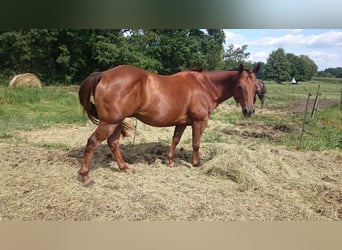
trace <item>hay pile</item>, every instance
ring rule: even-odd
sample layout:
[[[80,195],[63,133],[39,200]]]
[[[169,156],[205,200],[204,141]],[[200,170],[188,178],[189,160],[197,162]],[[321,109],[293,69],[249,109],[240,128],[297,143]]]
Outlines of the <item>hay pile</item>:
[[[41,88],[42,86],[42,84],[40,80],[36,75],[29,73],[25,73],[23,74],[19,74],[15,76],[11,79],[9,83],[9,87],[30,86],[35,86]]]
[[[47,220],[51,221],[64,220],[165,221],[277,221],[282,220],[301,221],[305,220],[318,221],[342,220],[342,153],[333,151],[325,152],[299,152],[267,145],[260,146],[251,142],[242,145],[237,143],[202,143],[201,152],[202,168],[191,168],[191,144],[188,140],[191,135],[191,130],[186,131],[183,140],[176,151],[174,168],[170,168],[165,164],[168,145],[172,134],[172,129],[145,127],[140,123],[138,127],[137,145],[131,145],[130,139],[123,141],[122,152],[127,162],[136,170],[135,174],[129,175],[119,171],[105,143],[95,152],[90,175],[97,183],[89,188],[83,188],[77,174],[83,154],[84,145],[94,127],[90,125],[86,127],[76,128],[57,129],[59,136],[54,136],[54,130],[31,131],[21,135],[21,144],[10,143],[10,140],[0,142],[1,159],[0,167],[0,220]],[[71,146],[69,150],[45,147],[49,143],[59,143]],[[43,142],[30,140],[36,136],[41,132]]]

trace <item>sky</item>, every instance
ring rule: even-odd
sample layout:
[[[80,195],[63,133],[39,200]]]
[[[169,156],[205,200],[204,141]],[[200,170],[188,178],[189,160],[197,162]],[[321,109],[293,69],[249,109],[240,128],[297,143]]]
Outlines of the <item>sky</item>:
[[[342,67],[342,29],[225,29],[224,31],[226,36],[225,49],[227,48],[229,44],[233,44],[235,48],[245,44],[248,46],[245,52],[250,52],[249,60],[255,62],[266,62],[268,57],[272,51],[282,47],[285,51],[285,53],[292,53],[298,56],[301,55],[306,55],[314,61],[318,67],[319,71],[328,68]]]

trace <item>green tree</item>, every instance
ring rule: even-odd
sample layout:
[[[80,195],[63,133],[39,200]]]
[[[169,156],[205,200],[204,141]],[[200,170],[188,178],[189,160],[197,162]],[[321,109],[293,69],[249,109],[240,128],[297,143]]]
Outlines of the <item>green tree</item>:
[[[208,29],[207,31],[207,35],[203,40],[202,45],[203,53],[205,54],[207,67],[208,70],[223,69],[224,65],[223,59],[224,55],[224,51],[223,44],[225,40],[225,35],[222,29]]]
[[[56,51],[54,47],[54,44],[57,39],[57,30],[39,29],[32,29],[30,30],[12,30],[2,31],[0,34],[0,66],[2,75],[9,77],[19,73],[29,72],[34,73],[41,77],[48,73],[53,74],[55,73],[55,58],[54,58]]]
[[[295,81],[303,81],[303,74],[302,63],[299,57],[291,53],[287,53],[286,56],[290,65],[290,75],[292,79],[293,77],[297,80]]]
[[[6,31],[2,31],[0,35],[0,66],[2,75],[9,76],[26,71],[30,66],[31,58],[32,54],[30,48],[30,44],[25,31],[8,30]]]
[[[328,68],[322,71],[320,71],[318,72],[318,76],[325,77],[331,77],[342,78],[342,67],[338,67],[334,68]]]
[[[29,44],[31,57],[30,58],[30,64],[29,69],[25,69],[36,74],[41,78],[46,79],[45,75],[51,75],[55,76],[56,72],[56,58],[58,51],[55,45],[58,40],[58,30],[52,29],[33,29],[26,31],[26,38]]]
[[[169,74],[177,72],[200,65],[206,67],[207,64],[203,55],[201,52],[201,45],[199,36],[197,34],[195,35],[188,30],[156,30],[158,40],[156,41],[159,46],[155,47],[155,58],[161,62],[162,68],[160,73],[165,74]]]
[[[291,69],[290,64],[286,56],[284,49],[280,48],[279,49],[272,51],[272,52],[268,58],[265,67],[265,78],[268,80],[273,80],[279,83],[280,83],[284,81],[290,81],[291,79]]]
[[[71,80],[68,77],[68,70],[70,66],[70,52],[67,47],[66,45],[62,45],[57,48],[60,50],[60,53],[56,60],[56,63],[60,65],[63,70],[62,70],[65,76],[65,83],[66,83]]]
[[[301,61],[302,71],[303,81],[307,81],[311,80],[311,79],[317,72],[318,67],[317,66],[314,61],[310,59],[307,55],[300,55],[299,57],[300,63]]]
[[[137,47],[142,53],[145,59],[144,62],[146,62],[146,57],[157,69],[158,73],[165,74],[170,74],[195,67],[200,67],[204,69],[218,68],[222,67],[222,49],[223,51],[222,34],[224,39],[224,33],[219,30],[211,30],[206,33],[201,30],[175,29],[155,29],[153,30],[139,30],[133,31],[133,35],[129,36],[129,38],[134,46],[132,47]]]
[[[153,30],[150,32],[154,32],[153,36],[155,39],[150,47],[149,53],[152,57],[156,59],[160,62],[162,66],[159,73],[166,74],[170,74],[184,70],[191,67],[189,61],[192,49],[191,46],[196,46],[196,43],[190,46],[191,42],[190,43],[191,38],[189,36],[189,30],[180,30],[168,29],[166,30]]]
[[[237,68],[242,62],[246,67],[250,67],[253,65],[252,64],[248,59],[250,55],[250,53],[248,52],[246,52],[248,45],[243,45],[240,47],[234,48],[236,47],[232,44],[230,44],[224,55],[224,64],[226,69],[230,69]]]
[[[317,72],[317,65],[308,56],[304,55],[297,56],[291,53],[286,54],[286,55],[290,64],[291,77],[295,77],[296,81],[309,81]]]
[[[120,59],[125,60],[122,58],[120,58],[122,47],[126,45],[123,45],[124,41],[116,29],[110,32],[108,30],[104,33],[97,32],[93,35],[92,42],[91,47],[92,45],[92,57],[97,63],[98,70],[104,70],[114,66],[121,63]]]

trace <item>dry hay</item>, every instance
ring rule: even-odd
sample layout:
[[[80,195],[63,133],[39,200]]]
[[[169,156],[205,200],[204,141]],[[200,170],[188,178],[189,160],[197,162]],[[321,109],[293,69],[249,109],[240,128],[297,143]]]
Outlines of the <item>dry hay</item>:
[[[94,126],[62,128],[17,133],[15,137],[21,138],[20,143],[13,143],[9,140],[0,142],[0,178],[0,220],[46,220],[53,221],[66,220],[165,221],[249,221],[253,220],[266,221],[288,220],[295,221],[325,221],[342,219],[342,154],[336,151],[318,152],[299,152],[268,145],[259,146],[250,141],[243,145],[236,143],[202,143],[201,152],[202,165],[199,169],[191,167],[191,143],[187,142],[191,136],[191,130],[187,128],[183,140],[176,151],[174,168],[169,168],[166,164],[167,148],[172,135],[172,128],[152,128],[139,123],[136,145],[131,144],[131,138],[123,142],[122,152],[127,162],[136,170],[135,174],[129,175],[119,171],[105,144],[96,151],[92,164],[91,175],[97,183],[89,188],[83,188],[77,174],[83,154],[84,145]],[[48,148],[49,143],[67,145],[68,149]]]
[[[11,79],[9,83],[9,87],[30,86],[35,86],[41,88],[42,86],[42,84],[39,78],[35,75],[31,73],[25,73],[23,74],[19,74],[15,76]]]

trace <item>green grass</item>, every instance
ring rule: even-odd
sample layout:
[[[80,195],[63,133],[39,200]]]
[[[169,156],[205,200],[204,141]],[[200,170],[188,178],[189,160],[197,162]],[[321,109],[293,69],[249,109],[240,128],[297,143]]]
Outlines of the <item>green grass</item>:
[[[266,103],[268,108],[283,109],[289,108],[293,106],[295,100],[306,100],[308,96],[308,92],[312,94],[311,99],[313,99],[317,93],[318,85],[320,85],[320,92],[321,94],[320,98],[324,100],[336,100],[337,103],[340,99],[342,84],[340,83],[333,83],[317,80],[315,77],[313,81],[296,84],[279,84],[272,82],[265,81],[267,89],[266,98]]]
[[[311,82],[316,83],[322,83],[326,84],[324,83],[335,84],[339,84],[341,88],[342,80],[342,78],[338,78],[330,77],[331,78],[325,77],[313,77],[311,81]]]
[[[320,96],[318,102],[330,100],[337,104],[331,107],[325,108],[317,111],[313,120],[310,116],[311,110],[308,110],[305,126],[305,131],[301,148],[305,150],[325,150],[329,149],[342,150],[342,112],[339,106],[341,95],[342,79],[332,78],[313,78],[312,82],[300,83],[296,85],[286,84],[282,85],[269,83],[267,86],[268,93],[266,103],[267,107],[288,111],[286,115],[260,116],[256,119],[276,122],[280,121],[287,124],[294,129],[293,132],[285,135],[283,140],[280,144],[290,147],[296,147],[299,143],[298,135],[301,130],[301,126],[304,118],[304,111],[299,113],[291,114],[291,108],[295,103],[295,101],[307,99],[308,93],[312,93],[311,100],[315,98],[319,84],[320,86]]]
[[[83,116],[82,110],[79,104],[78,98],[74,91],[76,87],[46,86],[41,89],[34,87],[9,88],[3,85],[0,85],[0,138],[8,137],[8,132],[16,130],[31,130],[51,127],[63,124],[83,124],[86,122],[87,118]]]
[[[320,150],[331,149],[342,150],[342,111],[340,111],[340,107],[336,104],[334,107],[330,107],[322,110],[317,111],[313,120],[309,118],[305,126],[306,131],[307,131],[304,135],[304,143],[303,147],[308,149],[322,151]]]

